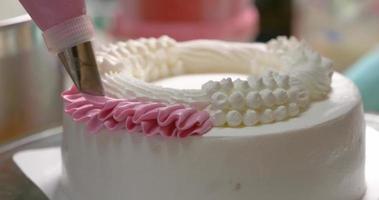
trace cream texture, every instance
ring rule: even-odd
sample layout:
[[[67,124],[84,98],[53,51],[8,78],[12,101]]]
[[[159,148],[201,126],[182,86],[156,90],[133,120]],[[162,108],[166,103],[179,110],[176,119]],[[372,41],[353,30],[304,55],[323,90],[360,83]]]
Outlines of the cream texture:
[[[290,38],[279,37],[266,44],[260,44],[256,43],[250,44],[226,42],[210,40],[197,40],[178,43],[169,37],[162,37],[158,39],[149,39],[131,40],[108,45],[98,52],[99,67],[107,94],[112,97],[119,98],[137,98],[168,103],[178,103],[187,104],[201,110],[206,109],[211,115],[215,126],[228,126],[233,127],[250,126],[281,121],[297,116],[307,108],[311,102],[325,98],[329,91],[332,73],[332,63],[326,58],[322,57],[307,46],[305,42]],[[211,80],[205,81],[201,89],[187,90],[156,86],[148,82],[181,74],[206,73],[210,72],[231,73],[241,73],[248,74],[248,78],[233,80],[227,78],[217,81]]]
[[[174,138],[167,139],[157,136],[147,137],[141,134],[127,134],[123,131],[109,133],[105,131],[95,135],[88,133],[84,125],[73,121],[70,117],[65,117],[62,149],[65,175],[62,184],[72,199],[90,200],[94,199],[131,200],[249,200],[253,199],[266,200],[358,200],[365,193],[364,168],[364,122],[360,98],[357,90],[353,84],[339,74],[333,76],[332,89],[327,99],[312,103],[299,117],[276,123],[242,128],[214,128],[204,136],[180,139]],[[171,86],[183,84],[184,80],[206,80],[215,77],[194,75],[160,82],[159,84]],[[247,115],[253,119],[257,117],[253,111]],[[229,117],[235,118],[237,114],[228,112]]]

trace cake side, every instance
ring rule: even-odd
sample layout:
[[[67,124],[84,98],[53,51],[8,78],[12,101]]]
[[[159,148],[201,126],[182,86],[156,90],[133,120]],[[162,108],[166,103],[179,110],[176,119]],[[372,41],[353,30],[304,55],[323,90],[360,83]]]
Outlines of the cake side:
[[[174,138],[165,138],[158,136],[147,137],[139,133],[131,134],[121,131],[110,132],[103,130],[96,134],[90,134],[84,124],[75,122],[67,115],[65,119],[62,151],[68,183],[66,189],[73,199],[128,199],[132,200],[151,199],[179,200],[200,199],[205,200],[216,199],[220,200],[271,199],[293,200],[302,199],[358,200],[365,192],[364,174],[364,123],[360,98],[356,88],[346,79],[337,74],[333,80],[332,89],[328,99],[315,103],[299,117],[278,123],[242,128],[214,128],[202,137]]]

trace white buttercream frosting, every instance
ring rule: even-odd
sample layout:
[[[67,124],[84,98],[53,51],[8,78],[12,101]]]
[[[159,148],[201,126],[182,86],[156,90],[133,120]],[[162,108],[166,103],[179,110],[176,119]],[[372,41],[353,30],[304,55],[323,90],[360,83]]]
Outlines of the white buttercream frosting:
[[[100,70],[107,95],[118,98],[138,98],[169,103],[183,103],[207,110],[211,114],[215,126],[251,126],[261,123],[271,123],[277,121],[282,121],[298,115],[306,109],[312,101],[325,98],[330,90],[330,86],[332,73],[331,62],[309,48],[306,44],[293,38],[289,39],[282,37],[272,40],[266,44],[256,43],[251,44],[208,40],[197,40],[185,42],[177,42],[167,36],[156,39],[142,39],[116,43],[104,47],[99,51],[97,56]],[[148,83],[163,78],[188,73],[211,73],[213,72],[243,73],[249,75],[246,80],[239,79],[235,80],[228,78],[217,81],[211,80],[203,84],[202,88],[188,90],[167,88]]]

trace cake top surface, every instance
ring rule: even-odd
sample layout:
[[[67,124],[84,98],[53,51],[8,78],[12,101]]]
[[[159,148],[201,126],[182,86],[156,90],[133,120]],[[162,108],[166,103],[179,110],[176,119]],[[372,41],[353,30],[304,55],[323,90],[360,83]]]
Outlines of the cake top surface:
[[[259,43],[240,43],[209,40],[197,40],[185,42],[177,42],[167,37],[156,38],[132,40],[106,45],[96,54],[107,97],[101,99],[78,93],[75,88],[64,93],[66,111],[77,121],[85,122],[93,133],[105,127],[111,130],[125,129],[131,132],[142,132],[148,135],[178,136],[183,137],[208,133],[208,135],[225,136],[230,134],[232,128],[233,135],[245,135],[247,130],[262,133],[268,133],[277,129],[281,131],[293,128],[294,124],[301,129],[311,125],[328,121],[335,112],[328,112],[347,106],[359,97],[354,89],[352,84],[339,75],[335,75],[334,91],[330,93],[333,70],[331,61],[310,49],[305,42],[281,37],[265,44]],[[348,95],[350,100],[340,101],[340,95]],[[224,79],[219,75],[209,73],[223,73]],[[271,127],[269,132],[266,127]]]

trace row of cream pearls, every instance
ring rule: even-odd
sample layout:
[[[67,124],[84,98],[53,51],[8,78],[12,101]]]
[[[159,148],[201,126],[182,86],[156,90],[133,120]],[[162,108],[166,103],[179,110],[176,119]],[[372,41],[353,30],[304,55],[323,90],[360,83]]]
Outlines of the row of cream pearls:
[[[215,126],[226,126],[235,127],[243,125],[246,126],[253,126],[260,123],[264,124],[273,122],[286,120],[290,117],[295,117],[304,109],[308,106],[310,101],[309,94],[305,88],[300,85],[296,78],[283,74],[271,71],[267,71],[260,77],[254,76],[250,76],[245,80],[238,79],[233,81],[229,78],[222,79],[221,81],[209,81],[202,86],[202,88],[210,98],[210,105],[208,108]]]

